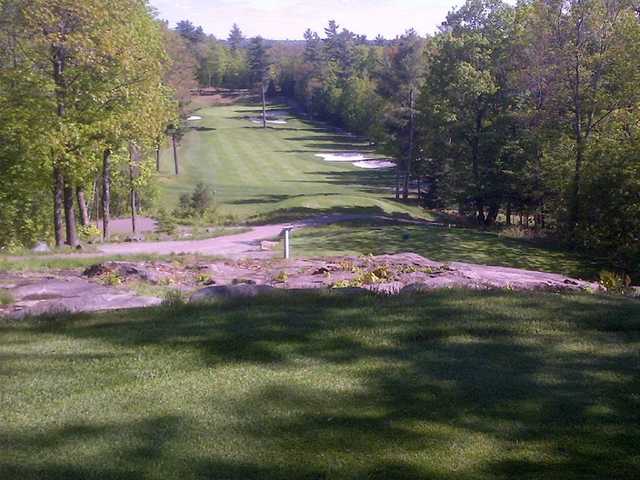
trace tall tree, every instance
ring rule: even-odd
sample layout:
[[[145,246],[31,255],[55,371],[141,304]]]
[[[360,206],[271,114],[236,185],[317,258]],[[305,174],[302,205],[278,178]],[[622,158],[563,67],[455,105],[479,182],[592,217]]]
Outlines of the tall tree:
[[[415,140],[416,120],[415,104],[422,78],[424,67],[424,39],[420,38],[414,30],[408,30],[399,40],[396,48],[389,52],[387,60],[387,67],[382,75],[381,90],[386,97],[392,99],[393,107],[390,112],[389,119],[389,126],[396,152],[401,159],[396,168],[396,198],[400,198],[401,172],[403,177],[402,186],[402,195],[404,199],[408,199],[412,163],[415,156]]]
[[[235,23],[234,23],[228,37],[228,42],[232,53],[236,53],[240,49],[243,47],[245,39],[243,34],[239,26]]]
[[[252,39],[248,50],[249,58],[249,63],[252,75],[252,79],[259,87],[261,93],[262,107],[262,120],[263,128],[267,128],[266,105],[266,95],[267,83],[270,71],[270,61],[268,57],[267,49],[262,38],[259,36]]]

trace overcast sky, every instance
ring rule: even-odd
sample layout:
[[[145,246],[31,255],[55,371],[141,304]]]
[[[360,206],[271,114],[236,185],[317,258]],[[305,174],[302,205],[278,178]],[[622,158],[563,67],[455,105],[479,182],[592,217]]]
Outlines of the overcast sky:
[[[157,9],[161,18],[168,20],[173,27],[178,20],[188,19],[197,25],[201,25],[207,33],[212,33],[219,38],[225,38],[234,22],[239,24],[246,37],[259,35],[273,39],[301,39],[305,30],[309,28],[320,33],[330,19],[335,19],[340,26],[372,38],[379,34],[392,38],[410,28],[414,28],[421,34],[432,33],[445,18],[448,11],[464,2],[463,0],[258,0],[150,0],[152,5]]]

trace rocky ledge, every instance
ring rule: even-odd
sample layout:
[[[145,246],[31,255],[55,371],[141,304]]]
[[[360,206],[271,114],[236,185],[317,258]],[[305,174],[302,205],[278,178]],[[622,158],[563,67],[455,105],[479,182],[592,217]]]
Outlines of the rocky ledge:
[[[389,295],[408,293],[421,293],[444,288],[455,288],[481,290],[504,289],[522,291],[538,290],[556,292],[598,292],[602,288],[596,283],[588,282],[556,274],[493,266],[436,262],[412,253],[394,255],[286,260],[247,260],[207,262],[199,261],[197,257],[184,257],[172,262],[107,262],[95,265],[83,271],[68,271],[50,275],[36,274],[0,275],[0,287],[11,300],[9,305],[0,306],[0,315],[16,318],[34,315],[147,307],[161,303],[161,291],[178,290],[195,303],[215,299],[244,298],[273,293],[288,294],[330,291],[334,294],[351,295],[366,293]],[[132,292],[133,287],[144,286],[143,290],[158,289],[158,297],[141,296]]]

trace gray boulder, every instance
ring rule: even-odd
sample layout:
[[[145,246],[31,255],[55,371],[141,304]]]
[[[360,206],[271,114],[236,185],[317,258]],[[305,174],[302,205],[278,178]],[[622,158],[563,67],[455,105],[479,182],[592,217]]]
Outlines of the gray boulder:
[[[49,247],[46,242],[37,242],[35,246],[32,248],[32,252],[37,253],[50,253],[51,251]]]

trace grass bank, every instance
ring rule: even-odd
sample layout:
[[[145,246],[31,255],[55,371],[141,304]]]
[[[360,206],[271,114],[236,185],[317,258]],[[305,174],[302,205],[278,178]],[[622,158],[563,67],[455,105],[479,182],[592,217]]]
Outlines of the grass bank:
[[[402,224],[395,224],[388,222],[369,222],[363,221],[306,229],[295,233],[292,241],[295,255],[304,256],[355,255],[413,252],[434,260],[444,262],[465,262],[518,268],[559,273],[579,278],[595,279],[603,264],[594,259],[579,255],[549,244],[522,239],[514,239],[501,236],[495,232],[464,228]]]

